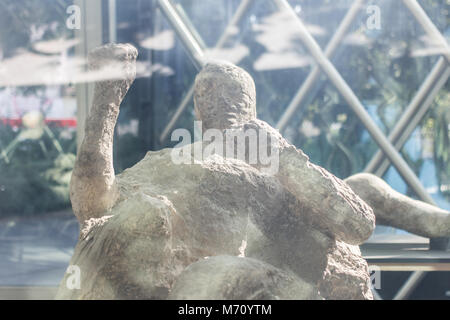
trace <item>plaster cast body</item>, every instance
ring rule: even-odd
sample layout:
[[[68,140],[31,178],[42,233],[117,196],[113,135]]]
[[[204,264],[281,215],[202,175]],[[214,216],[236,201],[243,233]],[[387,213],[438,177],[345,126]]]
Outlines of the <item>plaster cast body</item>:
[[[344,182],[322,168],[311,163],[305,154],[290,144],[274,129],[264,122],[256,119],[256,98],[253,80],[245,71],[233,65],[220,62],[207,64],[197,77],[194,97],[196,113],[205,130],[212,129],[246,131],[249,127],[269,134],[279,153],[279,170],[274,174],[266,174],[261,163],[250,165],[244,161],[214,155],[188,164],[174,164],[169,149],[149,153],[136,165],[115,177],[112,165],[112,138],[120,103],[134,78],[137,51],[129,45],[109,45],[94,51],[90,56],[90,64],[95,68],[110,63],[118,65],[123,72],[122,78],[114,81],[100,81],[96,86],[94,101],[86,126],[86,135],[79,152],[71,183],[71,199],[74,212],[82,226],[81,235],[70,264],[79,266],[81,271],[81,290],[68,290],[66,284],[69,274],[61,282],[57,299],[164,299],[168,298],[251,299],[255,298],[312,299],[372,299],[368,267],[357,246],[367,239],[374,229],[375,217],[371,208]],[[250,270],[259,270],[250,278]],[[228,270],[234,270],[232,278]]]

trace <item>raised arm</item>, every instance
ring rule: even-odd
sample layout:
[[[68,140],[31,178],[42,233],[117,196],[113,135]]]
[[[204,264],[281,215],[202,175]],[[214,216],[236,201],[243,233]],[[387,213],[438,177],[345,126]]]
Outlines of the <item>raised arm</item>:
[[[114,128],[118,117],[120,104],[134,80],[136,73],[136,66],[137,50],[130,44],[109,44],[93,50],[89,55],[88,59],[90,75],[96,79],[92,106],[86,120],[85,135],[78,152],[77,158],[74,168],[70,185],[70,195],[73,211],[81,224],[88,219],[103,216],[105,212],[113,207],[118,198],[118,189],[116,184],[113,163],[113,144]]]

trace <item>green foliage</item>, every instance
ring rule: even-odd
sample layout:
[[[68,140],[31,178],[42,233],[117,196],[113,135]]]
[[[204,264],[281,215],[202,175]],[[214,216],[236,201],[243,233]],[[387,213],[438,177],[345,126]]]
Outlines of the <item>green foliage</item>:
[[[447,90],[441,93],[436,100],[436,108],[434,108],[430,116],[431,123],[430,124],[434,134],[435,139],[434,142],[434,153],[435,163],[437,167],[438,180],[441,187],[441,193],[450,201],[450,91],[448,90],[450,82],[447,82]]]
[[[11,151],[6,162],[4,157],[0,161],[0,217],[15,214],[27,215],[45,212],[66,208],[69,204],[69,185],[71,173],[75,160],[75,155],[71,153],[59,153],[54,146],[51,138],[44,135],[37,139],[28,139],[20,142],[15,149]],[[9,128],[2,126],[0,130],[0,137],[3,145],[12,141],[17,135]],[[63,148],[73,151],[74,140],[59,139]],[[8,137],[9,141],[4,138]]]
[[[75,137],[64,138],[61,134],[66,129],[50,128],[43,126],[35,128],[28,128],[22,127],[15,130],[0,123],[0,217],[12,214],[33,214],[55,210],[69,206],[69,180],[75,157]],[[35,51],[34,42],[50,40],[73,36],[73,31],[66,29],[65,22],[67,18],[66,8],[74,2],[70,0],[0,0],[0,58],[6,59],[14,56],[19,49],[23,49],[41,54],[48,54]],[[39,95],[40,87],[36,86],[18,88],[22,95]]]

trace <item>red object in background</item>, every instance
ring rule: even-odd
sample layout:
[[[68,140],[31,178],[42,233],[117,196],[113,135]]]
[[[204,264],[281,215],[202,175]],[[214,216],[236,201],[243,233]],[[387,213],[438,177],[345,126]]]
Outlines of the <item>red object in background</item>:
[[[20,119],[8,119],[2,118],[0,120],[3,125],[8,125],[12,127],[17,127],[21,125],[22,124],[22,120]]]
[[[45,124],[50,125],[57,127],[71,127],[73,128],[77,126],[77,120],[74,118],[70,119],[45,119]],[[18,127],[22,125],[22,119],[20,118],[0,118],[0,123],[13,127]]]

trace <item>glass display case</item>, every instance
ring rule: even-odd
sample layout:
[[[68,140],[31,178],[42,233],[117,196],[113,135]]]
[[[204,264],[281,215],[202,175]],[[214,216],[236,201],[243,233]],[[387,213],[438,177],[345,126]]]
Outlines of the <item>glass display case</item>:
[[[360,172],[369,172],[381,177],[394,189],[410,197],[450,210],[450,94],[449,72],[450,2],[445,0],[393,1],[321,0],[0,0],[0,296],[2,287],[56,287],[64,274],[78,238],[79,225],[70,208],[69,183],[78,147],[83,137],[86,116],[92,101],[94,78],[88,70],[86,60],[88,52],[98,46],[112,42],[133,44],[139,51],[136,80],[124,100],[114,135],[114,170],[119,173],[137,163],[149,151],[174,146],[178,141],[171,141],[171,133],[178,128],[198,130],[194,125],[193,85],[195,77],[204,62],[213,59],[227,60],[247,70],[255,80],[257,96],[257,116],[279,130],[288,141],[304,151],[312,161],[343,179]],[[410,243],[428,246],[428,240],[391,227],[378,226],[368,243],[391,243],[405,239]],[[308,39],[316,40],[318,47],[314,48]],[[39,296],[51,295],[52,290]]]

